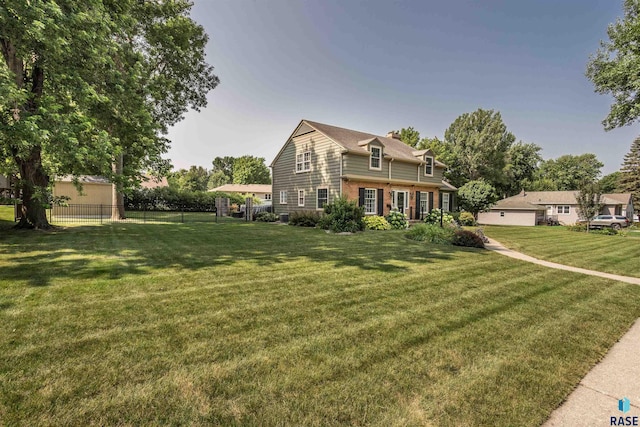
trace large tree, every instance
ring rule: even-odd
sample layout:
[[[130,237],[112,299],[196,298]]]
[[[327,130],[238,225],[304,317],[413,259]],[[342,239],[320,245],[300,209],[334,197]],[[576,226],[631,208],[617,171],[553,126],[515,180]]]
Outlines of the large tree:
[[[629,152],[625,155],[619,180],[619,190],[632,193],[634,202],[634,212],[640,212],[640,136],[633,141]]]
[[[458,187],[469,181],[482,178],[494,187],[501,188],[505,183],[504,169],[506,164],[506,154],[515,140],[514,135],[508,131],[502,120],[500,113],[489,110],[479,109],[472,113],[466,113],[458,117],[445,132],[445,143],[449,145],[454,160],[449,165],[449,176],[452,184]]]
[[[191,4],[185,0],[161,1],[121,0],[117,2],[102,0],[52,0],[45,2],[0,0],[0,46],[4,60],[0,65],[0,155],[10,160],[19,179],[18,183],[23,203],[21,227],[48,228],[44,209],[52,175],[100,174],[109,176],[120,189],[132,184],[140,178],[143,169],[166,170],[167,164],[160,156],[167,150],[168,142],[163,136],[168,127],[180,120],[189,107],[197,110],[206,104],[206,92],[216,86],[218,81],[204,59],[204,47],[208,39],[202,28],[189,18]]]
[[[624,0],[624,17],[609,25],[607,32],[610,41],[602,41],[599,50],[591,57],[587,68],[586,75],[593,83],[597,93],[612,95],[614,100],[609,113],[602,123],[607,130],[630,124],[637,120],[640,115],[640,64],[640,0]]]
[[[529,182],[533,180],[542,158],[540,154],[541,148],[537,144],[518,142],[510,147],[506,154],[506,159],[505,174],[506,180],[505,184],[501,190],[503,190],[503,196],[511,196],[520,192]]]
[[[168,184],[172,187],[182,191],[206,191],[209,178],[209,174],[207,170],[199,166],[191,166],[188,170],[184,169],[179,170],[170,174],[168,178]]]
[[[594,154],[588,153],[580,155],[565,155],[561,156],[556,159],[550,159],[542,162],[537,172],[533,183],[528,189],[533,190],[559,190],[563,191],[574,190],[578,190],[581,184],[585,182],[592,182],[596,181],[601,173],[600,171],[603,165]]]
[[[620,182],[619,184],[621,172],[619,170],[604,176],[600,179],[598,183],[603,194],[604,193],[613,193],[619,190]]]
[[[271,179],[270,172],[265,163],[265,159],[247,155],[235,159],[233,170],[233,184],[271,184]]]
[[[416,148],[420,140],[420,133],[412,127],[403,128],[399,131],[394,131],[399,133],[401,141],[410,146]]]

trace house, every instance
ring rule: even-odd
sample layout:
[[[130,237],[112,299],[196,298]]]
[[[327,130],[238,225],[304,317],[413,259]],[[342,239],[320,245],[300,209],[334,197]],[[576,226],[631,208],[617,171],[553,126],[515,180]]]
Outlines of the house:
[[[4,197],[9,198],[11,195],[12,186],[11,184],[11,180],[8,176],[0,175],[0,197]]]
[[[528,192],[524,191],[517,195],[500,200],[487,212],[478,213],[478,223],[488,225],[517,225],[530,226],[549,223],[557,223],[566,225],[576,223],[580,219],[577,200],[578,191],[534,191]],[[602,194],[603,207],[600,213],[626,216],[631,222],[634,217],[632,194],[628,193]]]
[[[71,205],[84,205],[83,215],[110,215],[113,202],[112,184],[105,177],[99,176],[94,176],[84,175],[78,177],[78,181],[83,185],[81,194],[74,185],[72,176],[57,177],[54,181],[53,190],[53,194],[54,198],[64,198],[66,204]],[[57,205],[53,207],[53,215],[63,215],[68,212],[68,208]]]
[[[255,198],[262,200],[263,202],[270,203],[272,198],[272,184],[225,184],[208,191],[226,193],[230,194],[249,195]]]
[[[152,189],[161,187],[165,187],[170,186],[166,177],[160,177],[160,178],[145,174],[141,182],[140,183],[140,187],[144,189]]]
[[[358,202],[360,206],[364,206],[366,215],[387,215],[393,208],[406,213],[410,219],[420,219],[435,207],[441,206],[446,212],[453,208],[456,188],[443,181],[444,164],[436,160],[430,150],[416,150],[401,141],[398,134],[390,133],[384,137],[302,119],[271,164],[273,180],[274,212],[279,215],[300,211],[323,210],[323,205],[342,195]]]

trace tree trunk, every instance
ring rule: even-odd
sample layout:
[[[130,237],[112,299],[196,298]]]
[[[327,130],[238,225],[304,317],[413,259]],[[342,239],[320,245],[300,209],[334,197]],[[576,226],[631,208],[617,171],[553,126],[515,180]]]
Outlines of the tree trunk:
[[[112,185],[112,208],[111,219],[115,221],[125,219],[124,200],[124,196],[122,192],[118,191],[118,187],[114,182]],[[119,154],[112,165],[112,170],[115,176],[121,177],[123,172],[123,155]]]
[[[42,166],[40,149],[38,148],[33,150],[27,159],[14,158],[19,167],[21,178],[19,182],[22,198],[21,218],[15,228],[47,229],[52,228],[47,219],[44,199],[49,185],[49,178]]]

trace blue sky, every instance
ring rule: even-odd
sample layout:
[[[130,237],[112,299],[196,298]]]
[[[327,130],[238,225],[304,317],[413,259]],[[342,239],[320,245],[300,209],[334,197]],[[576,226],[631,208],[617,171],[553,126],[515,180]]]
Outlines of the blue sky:
[[[191,112],[168,133],[173,145],[168,155],[177,169],[197,165],[210,169],[215,156],[239,156],[248,154],[266,158],[268,165],[302,118],[376,134],[411,126],[425,136],[442,138],[446,129],[459,115],[481,108],[499,111],[508,129],[520,140],[540,145],[545,159],[567,154],[594,153],[604,163],[603,174],[618,170],[638,131],[638,124],[605,133],[601,123],[609,109],[611,97],[594,93],[592,84],[584,75],[588,58],[606,37],[606,27],[622,14],[622,0],[454,0],[444,1],[316,0],[195,0],[191,16],[204,27],[210,38],[207,50],[208,60],[222,84],[208,94],[209,106],[200,112]]]

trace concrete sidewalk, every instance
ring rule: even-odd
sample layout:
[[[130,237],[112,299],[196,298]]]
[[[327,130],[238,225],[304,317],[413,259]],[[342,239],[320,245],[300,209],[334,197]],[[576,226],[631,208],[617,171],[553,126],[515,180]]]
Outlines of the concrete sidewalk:
[[[583,426],[640,425],[640,320],[637,320],[626,334],[616,343],[602,360],[585,376],[563,404],[553,412],[543,427],[574,426]],[[568,266],[538,259],[509,249],[494,240],[490,239],[487,248],[503,255],[551,268],[575,272],[640,285],[640,278],[628,277]],[[618,409],[618,401],[626,397],[630,402],[630,410],[624,413]]]

